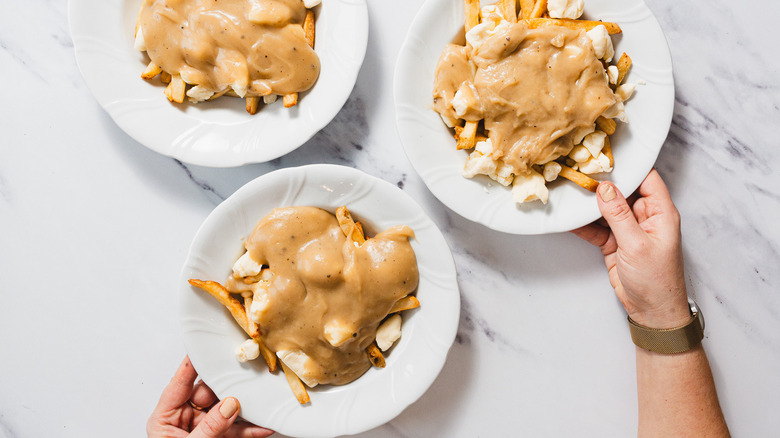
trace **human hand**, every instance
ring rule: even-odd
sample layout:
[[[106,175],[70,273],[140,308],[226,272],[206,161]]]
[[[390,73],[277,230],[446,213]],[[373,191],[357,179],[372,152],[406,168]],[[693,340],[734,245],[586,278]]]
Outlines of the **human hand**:
[[[213,391],[201,381],[195,384],[197,373],[186,356],[174,376],[164,390],[156,407],[147,422],[147,433],[149,438],[172,438],[176,437],[205,438],[227,437],[232,438],[258,438],[267,437],[275,432],[243,421],[236,422],[240,408],[237,398],[229,397],[219,402]]]
[[[617,188],[610,182],[599,183],[597,202],[607,226],[594,222],[571,232],[601,249],[609,274],[610,282],[631,319],[645,326],[655,328],[673,328],[685,324],[690,318],[684,274],[680,227],[680,216],[660,175],[653,168],[638,189],[639,198],[631,206]]]

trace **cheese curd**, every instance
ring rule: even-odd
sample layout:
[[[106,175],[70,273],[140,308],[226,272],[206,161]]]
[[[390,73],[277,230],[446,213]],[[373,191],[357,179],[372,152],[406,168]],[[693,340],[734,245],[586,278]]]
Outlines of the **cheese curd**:
[[[612,166],[610,166],[610,161],[608,157],[603,153],[599,153],[597,157],[590,157],[586,162],[582,163],[578,163],[578,167],[580,172],[587,174],[610,172],[612,171]]]
[[[259,344],[252,339],[248,339],[238,346],[235,351],[238,361],[243,363],[258,358],[260,354]]]
[[[533,170],[524,174],[516,175],[513,182],[512,195],[514,201],[521,204],[530,201],[539,200],[546,204],[548,199],[549,192],[546,186],[544,177],[539,173]]]
[[[548,0],[547,5],[548,13],[551,18],[561,18],[576,19],[582,16],[584,8],[584,0]]]
[[[619,71],[616,65],[611,65],[607,67],[606,71],[608,78],[609,83],[613,85],[617,83],[617,79],[619,75]]]
[[[376,339],[377,346],[383,351],[387,350],[401,337],[401,329],[402,319],[400,314],[395,314],[390,317],[379,326],[377,330]]]
[[[605,26],[603,25],[598,25],[586,33],[593,43],[593,47],[597,57],[610,63],[614,55],[614,49],[611,38]]]
[[[597,157],[603,148],[605,144],[606,138],[606,133],[599,131],[595,131],[584,138],[582,142],[582,146],[588,151],[590,156],[587,158],[593,157]],[[582,161],[581,159],[576,161]]]
[[[546,163],[543,168],[543,173],[544,179],[548,182],[554,181],[558,176],[562,169],[562,167],[559,163],[552,161],[553,162]]]
[[[318,365],[306,354],[301,351],[293,350],[281,350],[276,353],[277,357],[300,378],[301,381],[311,388],[317,386],[318,382],[312,374],[311,369],[318,369]]]
[[[242,277],[255,276],[259,274],[262,269],[262,265],[253,260],[250,255],[249,252],[245,252],[234,264],[232,268],[233,274],[237,277]]]
[[[621,85],[616,88],[615,93],[623,102],[627,101],[633,94],[636,88],[636,84],[630,83],[626,83]]]

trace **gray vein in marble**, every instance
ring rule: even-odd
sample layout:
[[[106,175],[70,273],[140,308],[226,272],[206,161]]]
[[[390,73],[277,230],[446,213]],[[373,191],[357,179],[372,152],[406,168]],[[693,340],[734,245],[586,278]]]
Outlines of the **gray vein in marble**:
[[[5,438],[13,438],[17,436],[13,431],[10,426],[6,423],[4,415],[0,414],[0,435],[4,437]]]
[[[39,71],[37,67],[34,67],[31,59],[26,55],[25,51],[17,47],[9,45],[6,40],[0,40],[0,49],[6,53],[17,63],[23,67],[36,78],[45,83],[46,81]]]
[[[289,154],[274,160],[268,163],[275,167],[288,167],[292,165],[300,165],[318,162],[332,162],[357,168],[355,161],[356,152],[363,151],[365,142],[368,135],[369,129],[365,114],[365,105],[363,99],[354,89],[353,92],[341,110],[330,123],[299,149]]]
[[[221,200],[224,201],[226,197],[218,193],[212,186],[205,182],[201,181],[195,177],[190,169],[187,165],[176,159],[172,160],[180,167],[184,170],[188,178],[197,185],[204,191],[208,192],[214,195]]]
[[[763,158],[756,153],[751,147],[742,141],[702,110],[693,106],[683,97],[678,95],[676,99],[675,112],[671,129],[676,134],[675,138],[679,140],[683,146],[701,147],[705,153],[718,152],[719,148],[705,148],[704,145],[711,145],[711,142],[703,141],[705,137],[715,137],[724,144],[726,152],[735,160],[741,161],[749,168],[754,168],[767,175],[773,171]],[[712,157],[714,162],[721,164],[724,168],[731,169],[731,165],[727,167],[724,163],[733,164],[733,159],[725,162]]]
[[[461,294],[461,313],[459,325],[455,340],[458,344],[467,345],[471,343],[471,338],[468,334],[477,330],[486,337],[488,341],[501,347],[507,348],[517,353],[527,354],[527,350],[515,344],[508,338],[491,328],[489,322],[475,314],[472,308],[470,301],[466,298],[465,294]]]

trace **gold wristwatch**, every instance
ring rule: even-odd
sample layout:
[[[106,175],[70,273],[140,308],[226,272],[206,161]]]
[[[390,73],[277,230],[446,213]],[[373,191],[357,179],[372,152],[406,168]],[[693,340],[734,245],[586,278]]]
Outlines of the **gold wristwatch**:
[[[638,324],[629,317],[628,320],[632,339],[635,345],[643,349],[663,354],[672,354],[679,353],[690,350],[699,345],[703,338],[705,325],[703,315],[694,300],[688,298],[689,306],[691,314],[691,319],[684,325],[676,328],[662,329],[657,329],[651,328]]]

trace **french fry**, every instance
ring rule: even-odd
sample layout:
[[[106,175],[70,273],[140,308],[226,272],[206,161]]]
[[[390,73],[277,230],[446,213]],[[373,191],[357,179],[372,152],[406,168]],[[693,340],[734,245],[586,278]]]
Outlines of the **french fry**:
[[[464,126],[458,137],[457,146],[457,150],[465,149],[469,149],[474,147],[476,143],[476,133],[478,125],[478,122],[473,122],[467,121]]]
[[[614,166],[614,159],[613,155],[610,141],[608,136],[606,137],[605,138],[605,143],[603,149],[602,147],[602,152],[608,157],[610,166]]]
[[[465,18],[465,31],[468,32],[472,28],[480,23],[480,0],[464,0]]]
[[[362,224],[360,221],[356,221],[355,224],[356,227],[361,235],[364,236],[365,239],[368,239],[365,235]]]
[[[247,112],[251,115],[252,115],[256,114],[258,107],[260,99],[260,97],[254,96],[248,96],[250,97],[246,97],[246,105],[245,107]]]
[[[180,76],[176,74],[171,75],[171,80],[164,92],[166,96],[170,101],[178,103],[183,103],[186,89],[186,85]]]
[[[595,193],[599,182],[585,174],[575,170],[568,166],[561,164],[561,170],[558,176],[565,178],[590,191]]]
[[[484,141],[488,139],[488,137],[482,133],[477,132],[475,136],[475,144],[479,142]],[[456,141],[459,140],[460,136],[463,130],[463,127],[457,126],[454,129],[454,137]]]
[[[298,94],[299,93],[295,92],[294,93],[286,94],[283,97],[283,104],[285,108],[289,108],[294,106],[297,104],[298,100]]]
[[[167,72],[163,71],[162,73],[161,71],[160,78],[161,82],[167,84],[171,82],[171,74]]]
[[[561,26],[577,30],[590,30],[599,25],[604,25],[606,28],[609,34],[618,34],[623,32],[617,23],[574,19],[529,18],[522,21],[530,28],[533,29],[548,26]]]
[[[274,373],[277,369],[278,361],[277,357],[265,344],[262,339],[260,335],[252,338],[259,344],[261,354],[265,360],[270,372]]]
[[[282,368],[289,385],[297,400],[302,405],[306,404],[310,402],[310,398],[306,389],[299,377],[282,362],[280,361]]]
[[[531,18],[540,18],[547,10],[547,0],[537,0],[531,14]]]
[[[611,135],[615,133],[616,127],[616,122],[612,119],[600,116],[596,120],[596,124],[600,130],[604,131],[606,134]]]
[[[215,298],[224,306],[229,310],[234,319],[245,332],[252,337],[249,326],[249,321],[244,306],[235,298],[234,298],[224,286],[217,282],[211,281],[204,281],[196,279],[190,279],[189,283],[193,286],[197,287],[207,292]]]
[[[313,49],[315,42],[315,26],[314,13],[311,9],[307,10],[303,25],[305,37],[309,46]]]
[[[419,307],[421,302],[413,295],[409,295],[402,298],[397,301],[393,305],[388,313],[391,314]]]
[[[250,309],[253,299],[251,296],[245,296],[244,299],[244,309],[247,316],[248,333],[250,337],[254,338],[260,336],[258,325],[252,320],[248,316],[250,313]]]
[[[357,227],[349,211],[345,206],[337,208],[336,215],[339,225],[346,236],[361,245],[365,242],[365,238],[360,228]]]
[[[245,307],[235,298],[231,294],[224,286],[217,282],[211,281],[204,281],[196,279],[189,279],[190,284],[207,292],[215,298],[224,306],[229,310],[234,319],[246,334],[253,338],[258,343],[261,352],[271,372],[275,371],[277,366],[275,354],[269,350],[262,340],[258,330],[253,332],[249,325],[249,321]]]
[[[523,19],[532,18],[532,15],[535,4],[534,0],[519,0],[521,8],[520,15]]]
[[[163,72],[162,68],[154,63],[153,61],[150,61],[148,65],[141,75],[142,79],[151,79]]]
[[[374,341],[367,347],[366,351],[369,359],[373,366],[380,368],[384,368],[386,364],[384,356],[379,348]]]
[[[510,22],[517,22],[516,0],[500,0],[498,6],[506,20]]]
[[[619,59],[617,63],[618,77],[616,81],[616,86],[621,84],[625,78],[629,69],[632,65],[632,61],[630,57],[624,52]]]

